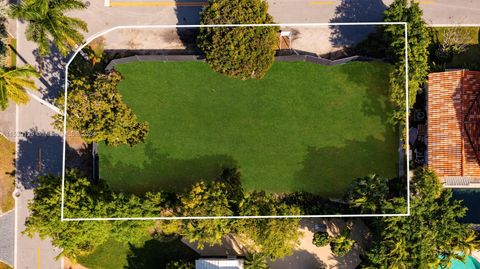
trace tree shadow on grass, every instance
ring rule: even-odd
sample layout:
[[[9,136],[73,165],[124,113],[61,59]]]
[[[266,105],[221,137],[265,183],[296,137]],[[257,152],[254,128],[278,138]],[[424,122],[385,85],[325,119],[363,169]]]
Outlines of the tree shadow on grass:
[[[385,140],[381,140],[370,136],[364,141],[345,141],[343,146],[335,147],[323,147],[321,148],[309,147],[303,162],[303,168],[295,174],[295,180],[297,187],[306,190],[324,197],[337,198],[341,198],[348,189],[352,181],[356,178],[374,173],[388,178],[396,176],[398,168],[398,156],[397,152],[398,136],[391,134],[385,133]],[[313,185],[317,189],[311,189]]]
[[[132,245],[130,247],[130,253],[127,257],[127,265],[123,268],[128,269],[147,269],[156,268],[161,269],[166,268],[167,264],[171,262],[180,260],[194,262],[194,260],[201,256],[189,247],[182,243],[181,239],[177,239],[167,242],[162,242],[153,239],[145,242],[144,246],[138,248]]]
[[[146,143],[144,154],[148,159],[140,164],[136,164],[132,161],[121,161],[114,164],[108,157],[100,155],[100,177],[106,180],[111,187],[116,191],[128,192],[137,194],[141,194],[150,191],[170,191],[174,192],[183,191],[195,183],[201,180],[212,180],[221,175],[225,168],[229,168],[236,167],[236,161],[231,157],[227,155],[205,155],[196,157],[189,159],[181,159],[173,158],[153,147],[152,143]],[[102,171],[108,171],[108,178],[102,177]]]
[[[390,66],[379,61],[372,61],[367,64],[365,63],[360,67],[349,65],[340,66],[338,69],[344,75],[348,77],[348,81],[354,82],[358,88],[366,88],[366,96],[363,100],[361,111],[365,116],[379,117],[382,124],[386,125],[389,128],[395,128],[388,122],[389,116],[393,110],[392,106],[388,99],[389,83],[389,71],[384,70],[389,70]],[[371,79],[370,77],[374,77],[376,79]],[[361,68],[360,72],[357,71]]]
[[[340,4],[336,8],[335,13],[335,17],[330,20],[331,23],[342,22],[369,22],[382,21],[384,15],[383,14],[387,7],[382,0],[371,0],[367,1],[363,0],[342,0]],[[330,41],[336,47],[341,47],[345,46],[350,47],[356,44],[365,38],[377,28],[374,26],[363,26],[341,25],[329,26],[332,30]]]

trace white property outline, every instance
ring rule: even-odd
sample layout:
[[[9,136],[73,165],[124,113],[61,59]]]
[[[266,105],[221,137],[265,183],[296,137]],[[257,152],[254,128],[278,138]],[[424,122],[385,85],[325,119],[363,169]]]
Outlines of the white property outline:
[[[327,215],[285,215],[277,216],[273,215],[259,216],[202,216],[180,217],[133,217],[103,218],[64,218],[65,174],[66,136],[67,100],[68,78],[68,68],[79,52],[95,39],[108,33],[121,29],[151,29],[174,28],[206,28],[229,27],[256,27],[267,26],[290,27],[300,26],[304,27],[325,26],[370,26],[393,25],[404,25],[405,53],[405,69],[406,77],[405,79],[406,93],[405,97],[406,101],[405,113],[406,111],[406,119],[405,126],[407,135],[409,132],[409,122],[408,81],[408,30],[406,22],[346,22],[344,23],[290,23],[268,24],[231,24],[209,25],[145,25],[117,26],[98,33],[88,38],[86,42],[77,48],[68,61],[65,67],[64,100],[64,108],[63,117],[64,119],[63,142],[61,198],[61,221],[100,221],[123,220],[188,220],[211,219],[258,219],[263,218],[267,219],[278,218],[319,218],[334,217],[338,218],[361,217],[379,217],[410,216],[410,187],[409,150],[408,135],[405,142],[406,146],[405,150],[407,171],[406,176],[407,184],[407,213],[391,214],[341,214],[337,215],[333,214]],[[399,162],[404,161],[400,158]]]

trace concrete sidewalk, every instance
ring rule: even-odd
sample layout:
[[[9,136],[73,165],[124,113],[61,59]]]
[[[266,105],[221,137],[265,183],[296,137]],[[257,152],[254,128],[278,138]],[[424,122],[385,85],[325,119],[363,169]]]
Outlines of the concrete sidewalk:
[[[14,249],[15,227],[15,211],[13,210],[9,212],[0,216],[0,261],[9,265],[13,267],[14,261]]]

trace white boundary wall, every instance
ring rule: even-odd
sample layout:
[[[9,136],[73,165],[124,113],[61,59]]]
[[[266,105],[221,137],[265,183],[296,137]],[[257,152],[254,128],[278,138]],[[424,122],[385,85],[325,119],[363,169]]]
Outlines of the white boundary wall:
[[[96,34],[88,38],[86,42],[77,48],[77,49],[69,59],[65,68],[65,81],[64,85],[65,93],[63,117],[64,119],[63,142],[62,171],[61,216],[61,221],[98,221],[121,220],[155,220],[208,219],[248,219],[271,218],[323,218],[334,217],[339,218],[362,217],[382,217],[405,216],[410,216],[410,187],[409,150],[408,135],[406,143],[407,173],[406,172],[407,185],[407,213],[397,214],[367,214],[323,215],[291,215],[275,216],[271,215],[265,216],[202,216],[180,217],[135,217],[113,218],[64,218],[64,211],[65,185],[65,161],[66,139],[67,94],[68,86],[68,70],[69,66],[80,51],[95,39],[108,33],[121,29],[150,29],[173,28],[204,28],[227,27],[255,27],[268,26],[291,27],[296,27],[300,26],[305,27],[332,26],[370,26],[393,25],[403,25],[404,29],[406,62],[405,67],[406,79],[405,77],[406,93],[406,133],[409,134],[408,106],[409,108],[408,97],[408,39],[407,22],[347,22],[345,23],[298,23],[276,24],[233,24],[211,25],[127,25],[114,27]]]

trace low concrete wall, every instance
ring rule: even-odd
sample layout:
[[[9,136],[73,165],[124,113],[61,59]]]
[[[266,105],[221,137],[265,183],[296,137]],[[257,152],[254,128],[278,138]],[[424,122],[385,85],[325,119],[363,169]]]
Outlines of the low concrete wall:
[[[123,58],[115,59],[110,62],[105,69],[107,71],[112,71],[117,64],[136,62],[161,61],[172,61],[176,62],[191,61],[205,61],[205,58],[201,55],[137,55]],[[291,61],[303,61],[328,66],[333,66],[343,64],[354,61],[371,61],[376,59],[362,56],[353,56],[336,60],[331,60],[320,57],[317,57],[309,55],[289,55],[287,56],[279,56],[275,57],[276,61],[286,62]]]
[[[110,71],[118,64],[136,62],[162,61],[174,61],[178,62],[191,61],[204,61],[204,57],[199,55],[137,55],[123,58],[115,59],[110,62],[105,69],[106,71]]]

